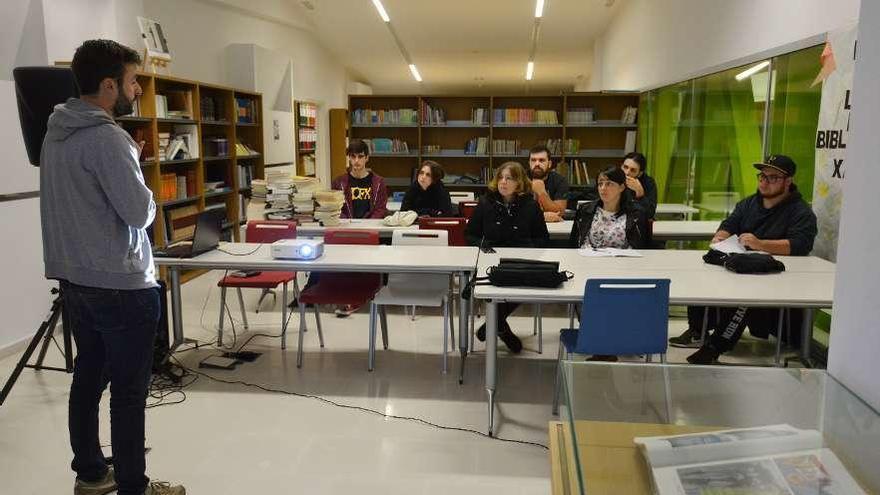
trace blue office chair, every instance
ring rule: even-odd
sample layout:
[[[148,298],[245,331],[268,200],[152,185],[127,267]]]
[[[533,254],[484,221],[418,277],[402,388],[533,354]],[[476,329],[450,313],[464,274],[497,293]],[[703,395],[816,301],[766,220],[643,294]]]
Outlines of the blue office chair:
[[[661,354],[661,362],[665,362],[668,332],[669,279],[587,279],[585,288],[579,329],[562,329],[560,333],[556,380],[554,390],[553,415],[558,414],[560,383],[561,361],[572,353],[600,355],[646,355],[646,362],[650,362],[653,354]]]

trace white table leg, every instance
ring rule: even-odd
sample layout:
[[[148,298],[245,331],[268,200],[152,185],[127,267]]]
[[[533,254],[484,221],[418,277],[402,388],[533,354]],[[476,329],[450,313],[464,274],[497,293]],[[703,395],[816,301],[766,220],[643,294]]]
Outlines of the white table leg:
[[[497,367],[497,358],[496,354],[497,348],[497,302],[493,300],[486,300],[486,360],[485,358],[486,387],[488,398],[488,435],[494,436],[494,416]]]

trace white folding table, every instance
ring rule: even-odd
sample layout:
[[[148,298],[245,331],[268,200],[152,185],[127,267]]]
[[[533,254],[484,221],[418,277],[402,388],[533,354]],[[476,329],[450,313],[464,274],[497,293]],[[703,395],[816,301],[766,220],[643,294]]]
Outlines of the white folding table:
[[[653,222],[653,239],[660,241],[683,241],[710,240],[714,235],[720,225],[720,221],[691,221],[659,220]],[[568,220],[560,222],[552,222],[546,224],[551,239],[568,239],[573,225],[573,221]]]
[[[156,265],[168,267],[171,296],[171,307],[174,347],[183,343],[183,326],[181,304],[180,271],[184,269],[203,269],[281,271],[398,273],[443,273],[457,276],[461,287],[465,286],[474,267],[477,256],[477,247],[360,245],[327,245],[323,255],[315,260],[278,260],[271,257],[269,244],[222,243],[220,248],[192,258],[155,258]],[[462,355],[459,381],[463,380],[464,361],[468,346],[468,301],[459,300],[459,342]]]
[[[786,265],[786,271],[777,274],[757,275],[737,274],[702,261],[702,251],[673,250],[644,250],[642,258],[599,258],[582,256],[574,249],[497,248],[495,254],[484,254],[480,256],[477,274],[482,276],[488,267],[496,265],[501,257],[521,258],[560,262],[560,269],[572,272],[574,277],[556,289],[496,287],[489,285],[478,285],[473,292],[473,297],[486,301],[486,384],[489,406],[488,432],[494,433],[494,408],[497,377],[496,369],[497,303],[502,302],[554,303],[577,303],[582,302],[586,278],[670,278],[670,303],[678,305],[772,307],[805,308],[809,312],[802,329],[802,358],[808,357],[812,328],[811,309],[832,307],[834,288],[834,264],[816,257],[776,257]]]
[[[378,231],[380,237],[387,238],[392,237],[394,231],[402,229],[407,230],[414,230],[419,228],[417,223],[407,226],[388,226],[383,223],[383,219],[342,219],[339,225],[326,227],[318,223],[302,223],[297,225],[297,236],[304,237],[323,237],[324,233],[327,229],[342,229],[373,230]]]

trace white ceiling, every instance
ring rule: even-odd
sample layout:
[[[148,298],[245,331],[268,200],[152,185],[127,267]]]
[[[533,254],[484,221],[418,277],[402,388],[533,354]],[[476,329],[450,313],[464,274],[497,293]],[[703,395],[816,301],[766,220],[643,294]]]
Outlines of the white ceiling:
[[[616,0],[611,7],[607,7],[608,0],[547,0],[536,53],[534,79],[528,85],[524,79],[534,18],[535,0],[382,0],[393,26],[423,77],[424,83],[415,82],[389,31],[378,15],[370,0],[287,0],[296,4],[313,28],[316,36],[348,69],[354,78],[372,86],[375,93],[428,94],[447,94],[549,92],[571,90],[578,80],[588,81],[591,73],[594,41],[618,11],[623,0]]]

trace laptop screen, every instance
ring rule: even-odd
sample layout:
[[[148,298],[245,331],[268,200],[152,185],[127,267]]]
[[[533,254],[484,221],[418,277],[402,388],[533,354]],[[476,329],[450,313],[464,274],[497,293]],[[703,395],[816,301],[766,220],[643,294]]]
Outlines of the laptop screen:
[[[212,250],[216,248],[219,244],[221,229],[221,219],[211,210],[199,213],[193,239],[192,252],[196,254]]]

